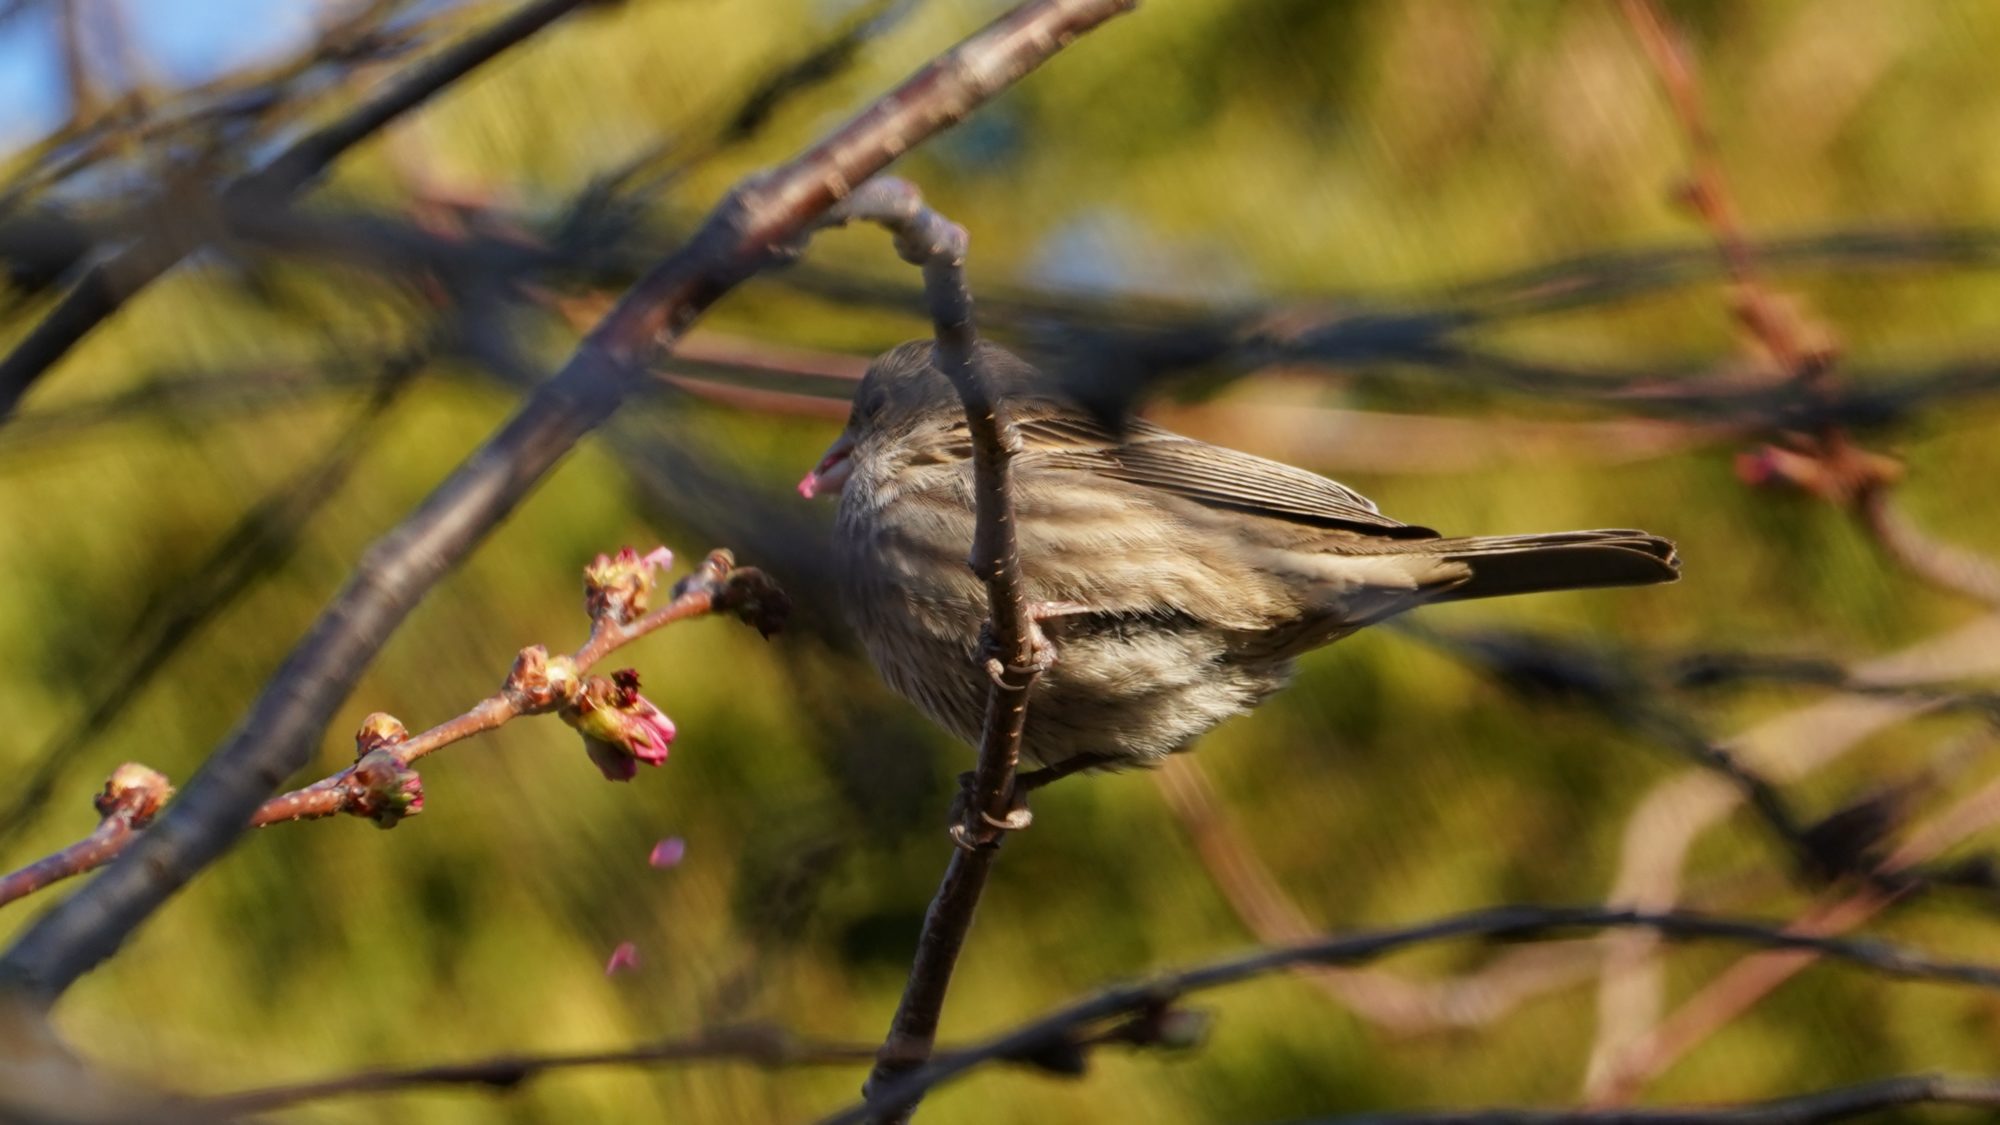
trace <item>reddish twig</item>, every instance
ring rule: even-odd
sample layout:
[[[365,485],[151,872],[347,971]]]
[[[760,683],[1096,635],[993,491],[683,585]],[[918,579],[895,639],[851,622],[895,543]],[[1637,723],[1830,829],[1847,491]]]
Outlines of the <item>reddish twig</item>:
[[[667,384],[701,399],[736,408],[766,414],[819,418],[831,420],[843,419],[849,414],[850,399],[746,387],[664,372],[659,378]]]
[[[780,345],[723,333],[705,332],[688,338],[677,345],[673,358],[677,363],[714,364],[736,371],[789,376],[804,376],[855,383],[863,377],[869,365],[865,358],[848,354]]]
[[[461,715],[415,735],[406,736],[398,723],[386,716],[372,716],[357,737],[357,762],[323,779],[264,802],[250,818],[253,828],[344,815],[363,816],[388,828],[410,811],[391,796],[407,785],[417,785],[409,768],[418,760],[449,745],[495,729],[516,718],[556,710],[569,701],[560,685],[551,685],[546,659],[538,647],[523,652],[505,686]],[[679,585],[670,603],[627,623],[614,614],[597,614],[588,641],[567,661],[571,683],[616,650],[670,624],[714,613],[735,613],[767,634],[776,630],[789,607],[784,595],[758,569],[737,567],[728,551],[714,551]],[[164,777],[143,766],[128,764],[115,772],[97,803],[103,820],[88,838],[0,879],[0,907],[64,879],[99,868],[124,852],[172,793]],[[541,661],[539,672],[526,662]],[[420,787],[410,794],[420,803]]]
[[[1667,1017],[1601,1067],[1590,1096],[1594,1105],[1624,1105],[1634,1099],[1648,1082],[1814,962],[1817,954],[1805,950],[1761,953],[1746,957],[1717,975]],[[1979,789],[1912,833],[1909,839],[1883,862],[1880,870],[1887,875],[1913,870],[1964,838],[2000,820],[2000,780]],[[1871,886],[1851,894],[1825,897],[1787,928],[1796,933],[1833,937],[1852,930],[1894,903],[1896,897]]]
[[[55,883],[101,866],[121,851],[132,835],[146,826],[173,792],[165,777],[137,763],[128,763],[115,770],[94,802],[102,820],[86,839],[0,878],[0,906]]]
[[[1623,10],[1674,109],[1689,150],[1690,169],[1682,198],[1710,230],[1733,283],[1731,306],[1739,322],[1767,351],[1786,377],[1810,385],[1826,376],[1837,353],[1828,334],[1801,312],[1794,299],[1774,293],[1764,282],[1722,169],[1714,137],[1704,111],[1692,61],[1687,56],[1652,0],[1622,0]]]
[[[1824,402],[1830,393],[1830,375],[1838,354],[1830,328],[1806,312],[1797,296],[1776,294],[1764,283],[1725,182],[1702,108],[1691,65],[1652,0],[1624,0],[1624,10],[1671,101],[1689,143],[1691,166],[1687,201],[1711,230],[1733,281],[1732,308],[1743,327],[1774,359],[1787,379]],[[1993,605],[2000,605],[2000,567],[1972,552],[1930,539],[1894,508],[1888,495],[1902,474],[1895,460],[1857,447],[1838,425],[1828,422],[1809,435],[1792,435],[1789,448],[1768,446],[1738,458],[1739,475],[1752,484],[1782,482],[1848,508],[1890,557],[1927,583]]]
[[[1308,965],[1296,970],[1337,1004],[1383,1028],[1401,1034],[1486,1025],[1502,1017],[1527,998],[1583,980],[1596,972],[1602,956],[1595,942],[1583,941],[1526,946],[1504,952],[1482,970],[1442,981],[1418,982],[1381,970]],[[1264,945],[1304,941],[1319,932],[1229,821],[1198,762],[1190,755],[1174,755],[1153,774],[1174,816],[1180,821],[1212,879],[1245,927]]]

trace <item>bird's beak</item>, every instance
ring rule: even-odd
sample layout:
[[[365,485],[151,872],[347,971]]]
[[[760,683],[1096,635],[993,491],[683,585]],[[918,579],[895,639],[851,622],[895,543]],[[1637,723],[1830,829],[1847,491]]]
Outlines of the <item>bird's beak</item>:
[[[800,481],[797,487],[799,494],[806,499],[812,499],[821,495],[838,495],[852,471],[851,456],[856,445],[851,435],[843,433],[828,449],[815,468]]]

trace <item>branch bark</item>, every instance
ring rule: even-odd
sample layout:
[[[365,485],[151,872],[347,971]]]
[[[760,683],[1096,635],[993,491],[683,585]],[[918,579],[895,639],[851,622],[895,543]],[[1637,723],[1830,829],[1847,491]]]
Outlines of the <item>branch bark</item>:
[[[916,190],[903,181],[885,180],[867,185],[833,214],[834,221],[864,220],[890,229],[901,257],[922,268],[936,342],[934,363],[954,384],[966,412],[972,448],[976,523],[967,565],[985,582],[989,600],[990,689],[977,762],[964,798],[964,821],[953,828],[955,850],[927,913],[908,981],[879,1058],[863,1089],[865,1096],[930,1058],[950,981],[1005,832],[1025,824],[1025,812],[1015,801],[1015,781],[1029,695],[1045,662],[1027,607],[1017,541],[1011,462],[1020,444],[1005,410],[974,358],[977,344],[970,291],[963,272],[967,232],[924,204]],[[914,1110],[915,1099],[898,1106],[891,1120],[904,1120]]]

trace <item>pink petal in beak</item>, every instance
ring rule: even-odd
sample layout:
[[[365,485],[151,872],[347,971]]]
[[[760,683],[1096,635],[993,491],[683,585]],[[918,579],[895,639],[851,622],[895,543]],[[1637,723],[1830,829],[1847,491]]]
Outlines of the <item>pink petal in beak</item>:
[[[853,466],[850,459],[855,447],[852,436],[843,433],[828,449],[816,467],[798,482],[797,489],[802,498],[811,499],[821,495],[837,495],[851,474]]]

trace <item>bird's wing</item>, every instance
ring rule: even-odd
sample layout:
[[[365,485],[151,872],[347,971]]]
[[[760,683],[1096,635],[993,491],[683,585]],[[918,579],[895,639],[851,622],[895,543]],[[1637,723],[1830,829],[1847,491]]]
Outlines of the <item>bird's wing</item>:
[[[1088,419],[1067,413],[1033,415],[1016,420],[1027,448],[1048,465],[1085,470],[1177,495],[1207,505],[1316,527],[1337,528],[1393,538],[1436,538],[1437,532],[1384,517],[1372,501],[1340,483],[1293,466],[1187,438],[1145,422],[1133,421],[1122,436],[1114,436]]]

